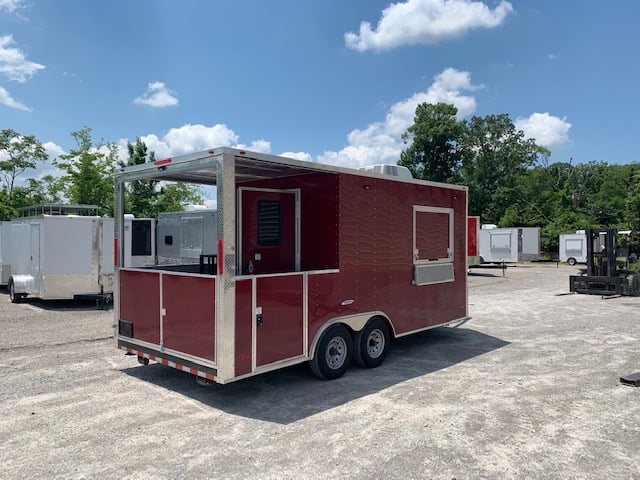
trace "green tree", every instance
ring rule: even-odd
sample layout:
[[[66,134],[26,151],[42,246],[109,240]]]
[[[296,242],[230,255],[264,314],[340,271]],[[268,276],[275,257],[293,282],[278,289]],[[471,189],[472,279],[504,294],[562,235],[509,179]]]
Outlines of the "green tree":
[[[184,183],[167,183],[161,187],[157,203],[155,206],[155,216],[159,212],[166,212],[183,211],[186,204],[202,204],[204,201],[200,190]]]
[[[17,209],[21,207],[25,207],[34,205],[50,203],[62,203],[60,179],[51,175],[47,175],[39,179],[31,178],[27,179],[27,187],[15,186],[13,193],[13,206]]]
[[[5,221],[10,220],[15,217],[16,211],[14,207],[13,207],[6,188],[2,188],[0,191],[0,220]]]
[[[497,223],[509,206],[515,189],[517,177],[535,164],[539,157],[549,154],[547,150],[535,144],[534,139],[525,139],[523,131],[517,130],[507,114],[482,116],[475,116],[468,122],[462,141],[462,166],[458,180],[469,187],[469,211],[481,215],[485,223]]]
[[[562,211],[548,223],[541,225],[541,251],[551,253],[557,253],[559,248],[559,234],[574,233],[575,231],[595,226],[589,218],[583,213],[578,212],[567,209]]]
[[[78,131],[70,133],[77,143],[77,148],[71,150],[69,154],[61,155],[54,163],[63,173],[61,180],[63,187],[63,194],[71,203],[82,204],[98,205],[100,215],[113,215],[113,172],[117,159],[117,151],[115,145],[101,143],[94,146],[91,137],[91,129],[86,127]]]
[[[11,129],[5,129],[0,132],[0,171],[8,199],[11,201],[16,178],[27,170],[36,168],[38,162],[47,160],[48,156],[42,144],[33,135],[27,136],[22,135]]]
[[[621,229],[629,229],[628,221],[626,222],[626,212],[628,192],[632,191],[635,185],[632,181],[638,166],[634,164],[626,165],[608,165],[604,171],[602,180],[600,181],[598,190],[594,193],[592,203],[594,212],[596,216],[601,215],[611,219],[611,225],[616,226]]]
[[[415,178],[443,182],[451,181],[461,165],[461,158],[460,141],[465,129],[464,123],[457,120],[456,116],[458,111],[456,106],[442,103],[434,104],[423,103],[417,106],[413,125],[409,127],[402,137],[405,144],[410,143],[407,149],[402,152],[398,164],[408,167]]]
[[[640,231],[640,166],[636,165],[635,171],[632,176],[631,183],[627,194],[625,198],[625,219],[630,229]]]
[[[157,207],[158,197],[160,193],[157,187],[158,182],[153,180],[136,180],[127,185],[127,189],[125,203],[125,211],[132,214],[138,218],[153,217],[157,214]],[[128,157],[127,162],[120,162],[121,166],[131,166],[155,161],[155,156],[154,152],[149,152],[145,143],[139,138],[137,138],[135,144],[127,143]]]
[[[150,217],[155,218],[160,212],[177,211],[183,211],[187,204],[200,204],[204,202],[201,189],[191,185],[160,182],[156,180],[136,180],[127,184],[125,196],[125,212],[134,214],[138,218]],[[144,164],[156,160],[154,151],[149,152],[145,143],[137,137],[135,144],[127,143],[128,159],[126,163],[120,162],[122,167]]]
[[[540,164],[523,172],[517,176],[513,191],[510,200],[510,204],[498,223],[503,226],[539,226],[551,222],[560,212],[571,207],[571,194],[569,186],[569,180],[573,174],[573,166],[569,163],[560,163],[549,164],[547,155],[542,155]]]

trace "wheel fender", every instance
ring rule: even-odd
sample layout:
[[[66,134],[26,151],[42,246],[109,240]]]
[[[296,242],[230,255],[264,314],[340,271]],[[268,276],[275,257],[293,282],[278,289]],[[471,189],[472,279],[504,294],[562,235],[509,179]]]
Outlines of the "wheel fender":
[[[393,324],[388,320],[388,316],[382,312],[378,311],[364,313],[340,317],[336,317],[326,322],[316,333],[310,346],[309,353],[309,359],[314,358],[317,345],[320,340],[327,329],[336,324],[343,324],[349,328],[353,332],[357,332],[363,329],[369,320],[374,317],[379,317],[383,318],[390,328],[392,338],[395,337],[395,330]]]
[[[30,275],[18,275],[14,275],[10,277],[9,282],[14,284],[14,292],[17,294],[25,294],[29,293],[28,288],[29,283],[33,281],[33,277]]]

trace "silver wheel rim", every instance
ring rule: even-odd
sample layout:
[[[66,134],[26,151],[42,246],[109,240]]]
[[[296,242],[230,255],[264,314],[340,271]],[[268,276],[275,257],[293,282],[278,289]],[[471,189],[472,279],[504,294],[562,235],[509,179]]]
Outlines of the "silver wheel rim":
[[[383,332],[379,329],[374,329],[369,335],[367,339],[367,353],[370,358],[377,358],[381,355],[384,350],[385,344],[385,338]]]
[[[328,343],[325,355],[326,363],[331,369],[336,370],[342,367],[346,361],[348,348],[345,340],[341,336],[336,336]]]

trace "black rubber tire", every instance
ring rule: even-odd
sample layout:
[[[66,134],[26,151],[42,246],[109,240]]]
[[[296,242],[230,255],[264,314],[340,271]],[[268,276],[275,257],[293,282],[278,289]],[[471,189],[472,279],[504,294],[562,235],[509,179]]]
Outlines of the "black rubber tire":
[[[390,342],[390,334],[389,329],[385,321],[378,317],[374,317],[367,323],[363,329],[355,334],[354,341],[354,359],[355,363],[364,368],[375,368],[382,364],[387,354]]]
[[[573,266],[577,263],[575,258],[571,257],[570,256],[567,260],[567,264],[571,266]]]
[[[353,354],[353,340],[350,332],[343,324],[337,324],[330,327],[325,331],[317,345],[314,356],[310,361],[310,366],[313,374],[322,379],[329,380],[341,377],[347,370],[352,360]]]
[[[11,303],[21,303],[21,302],[23,298],[23,294],[19,294],[15,293],[15,287],[14,283],[12,279],[10,279],[9,282],[8,288],[9,292],[9,296]]]

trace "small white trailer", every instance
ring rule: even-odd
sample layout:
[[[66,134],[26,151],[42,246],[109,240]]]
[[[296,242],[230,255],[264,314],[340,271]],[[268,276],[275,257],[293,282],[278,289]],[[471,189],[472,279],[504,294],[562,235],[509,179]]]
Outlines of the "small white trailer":
[[[572,234],[563,234],[559,235],[559,261],[567,263],[572,266],[578,263],[586,263],[587,259],[587,240],[585,230],[579,230]]]
[[[13,303],[19,303],[27,294],[44,300],[63,299],[71,299],[88,296],[96,297],[103,306],[113,293],[114,277],[114,218],[75,214],[90,211],[97,211],[97,207],[85,205],[52,205],[48,204],[22,209],[21,214],[26,215],[11,221],[10,255],[11,273],[8,284],[10,298]]]
[[[538,260],[540,255],[540,231],[539,227],[515,227],[511,228],[480,228],[479,245],[481,263],[512,263]]]

